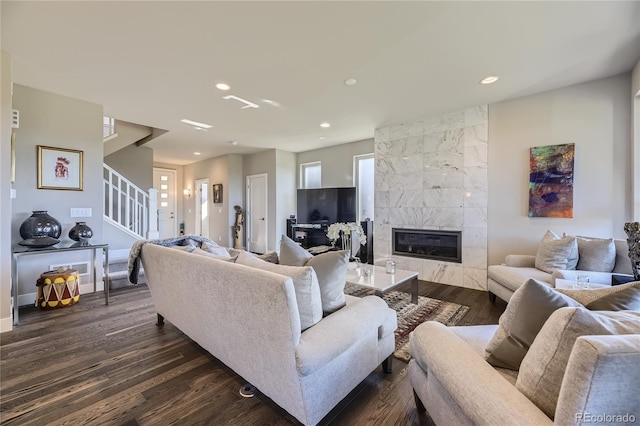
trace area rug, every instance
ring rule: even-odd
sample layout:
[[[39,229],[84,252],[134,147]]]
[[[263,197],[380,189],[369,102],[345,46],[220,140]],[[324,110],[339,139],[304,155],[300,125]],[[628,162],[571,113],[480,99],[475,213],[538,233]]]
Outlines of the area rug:
[[[409,346],[409,334],[420,324],[426,321],[437,321],[448,326],[456,325],[464,316],[471,309],[467,306],[426,297],[419,296],[418,304],[411,304],[411,294],[397,291],[390,291],[382,295],[383,299],[387,302],[388,306],[397,312],[398,327],[395,333],[395,346],[394,357],[403,361],[408,362],[411,358]],[[345,293],[353,296],[360,297],[374,294],[374,290],[369,288],[347,283],[345,287]]]

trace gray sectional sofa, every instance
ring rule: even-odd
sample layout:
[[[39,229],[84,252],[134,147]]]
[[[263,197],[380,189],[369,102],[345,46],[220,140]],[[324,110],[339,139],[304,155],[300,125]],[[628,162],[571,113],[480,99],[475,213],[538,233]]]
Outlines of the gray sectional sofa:
[[[303,299],[311,304],[320,302],[318,284],[310,266],[294,269],[306,277],[314,278],[303,288],[296,288],[293,278],[272,271],[280,265],[269,264],[268,270],[236,263],[229,256],[201,255],[154,244],[144,244],[141,249],[141,257],[153,301],[161,324],[164,318],[305,425],[315,425],[352,390],[380,365],[388,371],[395,344],[396,314],[381,298],[373,296],[361,298],[346,296],[346,306],[323,317],[321,303],[308,310],[301,305]],[[261,262],[251,258],[248,263],[255,264]]]

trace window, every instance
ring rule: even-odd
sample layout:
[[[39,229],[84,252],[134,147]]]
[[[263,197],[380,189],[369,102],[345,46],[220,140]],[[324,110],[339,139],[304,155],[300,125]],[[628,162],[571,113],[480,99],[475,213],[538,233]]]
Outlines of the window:
[[[103,117],[103,138],[106,138],[110,136],[115,134],[115,122],[114,118],[108,117],[104,116],[106,117]]]
[[[357,189],[357,198],[358,220],[363,221],[369,219],[374,221],[374,154],[367,154],[363,155],[354,156],[354,184]]]
[[[321,188],[321,162],[313,162],[311,163],[305,163],[300,165],[300,188],[303,189]]]

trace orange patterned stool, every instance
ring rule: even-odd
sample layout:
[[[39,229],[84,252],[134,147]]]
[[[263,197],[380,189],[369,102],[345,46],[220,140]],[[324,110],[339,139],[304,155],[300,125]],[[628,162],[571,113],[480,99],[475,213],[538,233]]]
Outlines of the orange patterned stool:
[[[60,308],[76,304],[79,300],[80,295],[79,290],[79,275],[76,269],[61,269],[53,271],[44,272],[37,281],[37,296],[36,305],[46,309],[55,308]]]

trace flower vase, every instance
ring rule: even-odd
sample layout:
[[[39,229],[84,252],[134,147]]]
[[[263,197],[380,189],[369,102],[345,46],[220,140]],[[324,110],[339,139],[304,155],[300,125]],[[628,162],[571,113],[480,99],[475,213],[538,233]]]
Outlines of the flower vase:
[[[636,281],[640,281],[640,222],[630,222],[624,224],[624,229],[628,237],[627,240],[629,248],[629,257],[631,261],[633,274]]]
[[[351,243],[352,243],[351,238],[351,234],[345,234],[343,231],[341,241],[342,239],[342,248],[343,250],[347,250],[349,254],[349,258],[351,259],[351,253],[352,255],[351,246],[352,248]]]

